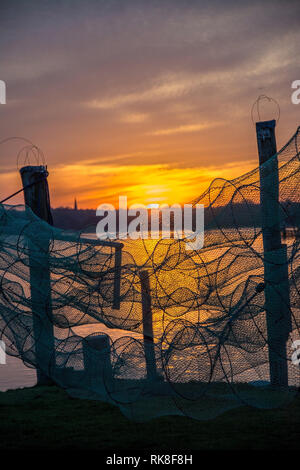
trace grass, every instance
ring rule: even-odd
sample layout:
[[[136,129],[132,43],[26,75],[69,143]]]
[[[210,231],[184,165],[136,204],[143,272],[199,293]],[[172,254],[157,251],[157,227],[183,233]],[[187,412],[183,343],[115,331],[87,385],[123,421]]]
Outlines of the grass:
[[[102,402],[72,398],[64,391],[56,387],[34,387],[0,393],[0,419],[1,423],[0,438],[0,450],[60,450],[64,449],[112,451],[163,451],[222,450],[258,450],[262,449],[291,450],[299,449],[300,435],[300,397],[295,398],[286,408],[272,410],[258,410],[246,406],[227,411],[213,420],[205,421],[196,421],[186,417],[174,416],[157,418],[145,423],[137,423],[130,421],[122,415],[118,408]]]

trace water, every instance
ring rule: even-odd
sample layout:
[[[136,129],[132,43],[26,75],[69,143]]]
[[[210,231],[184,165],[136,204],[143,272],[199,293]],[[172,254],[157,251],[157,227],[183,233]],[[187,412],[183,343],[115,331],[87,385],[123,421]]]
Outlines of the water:
[[[36,377],[36,370],[25,366],[21,360],[13,356],[6,355],[6,364],[0,364],[0,391],[4,391],[26,387],[31,387],[35,385],[37,380]],[[142,335],[137,333],[129,332],[117,329],[112,330],[100,324],[95,325],[91,324],[73,328],[74,333],[84,337],[96,331],[105,333],[109,335],[113,341],[125,335],[133,337],[142,340]]]
[[[0,364],[0,391],[5,391],[10,389],[14,389],[26,387],[33,387],[36,383],[36,373],[35,369],[27,368],[20,359],[6,355],[6,364]]]

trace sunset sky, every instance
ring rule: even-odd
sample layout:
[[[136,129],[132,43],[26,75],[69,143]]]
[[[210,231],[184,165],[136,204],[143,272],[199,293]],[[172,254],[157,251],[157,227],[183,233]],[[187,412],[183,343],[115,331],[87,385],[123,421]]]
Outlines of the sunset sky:
[[[80,208],[95,208],[101,203],[116,203],[119,195],[127,195],[130,203],[186,203],[197,197],[215,177],[233,178],[257,166],[255,130],[251,120],[251,105],[261,93],[271,96],[280,103],[281,115],[277,130],[278,148],[285,144],[300,124],[300,107],[291,103],[291,83],[300,78],[299,42],[300,1],[245,1],[155,0],[13,1],[0,2],[0,78],[7,83],[7,105],[0,105],[0,140],[13,136],[21,136],[34,142],[44,153],[50,174],[49,181],[52,207],[71,206],[76,196]],[[24,144],[10,141],[0,146],[0,200],[21,187],[17,166],[17,154]],[[262,119],[275,118],[276,108],[262,105]],[[24,202],[22,196],[17,196],[10,203]]]

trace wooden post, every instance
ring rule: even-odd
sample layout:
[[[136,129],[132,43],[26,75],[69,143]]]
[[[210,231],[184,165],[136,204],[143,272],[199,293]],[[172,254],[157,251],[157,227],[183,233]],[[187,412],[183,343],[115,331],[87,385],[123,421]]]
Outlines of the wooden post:
[[[34,213],[41,219],[47,222],[48,224],[53,225],[53,222],[50,207],[50,201],[47,177],[48,173],[47,168],[42,165],[40,166],[26,166],[20,169],[20,172],[24,189],[24,197],[25,205],[31,208]]]
[[[153,323],[151,305],[151,295],[149,277],[147,270],[142,270],[139,274],[140,279],[141,283],[142,307],[143,323],[143,333],[145,356],[147,376],[147,380],[156,380],[158,377],[157,373],[156,364],[154,345]]]
[[[122,250],[123,244],[121,244],[115,247],[115,263],[114,284],[114,291],[113,296],[114,294],[113,303],[113,309],[121,310],[120,309],[120,294],[121,276],[122,254]]]
[[[286,352],[286,344],[291,327],[287,255],[287,248],[281,241],[279,202],[279,179],[277,150],[275,132],[276,120],[255,123],[256,127],[260,169],[260,198],[264,260],[265,296],[265,305],[269,354],[270,381],[272,386],[288,387],[288,374]]]
[[[45,371],[49,370],[55,360],[55,352],[51,301],[51,288],[49,264],[49,239],[45,239],[39,238],[39,233],[32,233],[29,242],[29,258],[30,276],[31,304],[33,316],[33,331],[35,346],[35,352],[37,368],[37,383],[40,385],[48,385],[53,383]],[[47,179],[48,173],[45,166],[27,166],[20,169],[21,176],[24,189],[24,197],[26,206],[30,207],[37,216],[48,223],[52,225],[52,218],[50,208],[49,193]],[[39,249],[37,250],[35,240],[38,241],[38,245]]]
[[[84,368],[89,386],[94,387],[99,387],[108,380],[111,381],[113,378],[113,371],[110,358],[110,344],[108,335],[93,334],[82,339],[83,353],[83,358]],[[105,373],[107,379],[103,382]]]

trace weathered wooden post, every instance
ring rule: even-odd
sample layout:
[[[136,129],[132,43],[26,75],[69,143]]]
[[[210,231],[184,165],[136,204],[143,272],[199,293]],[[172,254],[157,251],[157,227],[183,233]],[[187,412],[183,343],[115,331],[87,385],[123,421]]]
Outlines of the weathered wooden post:
[[[93,388],[99,388],[109,381],[113,380],[113,371],[110,357],[111,349],[108,335],[103,334],[92,334],[82,339],[83,355],[83,363],[86,376],[86,382]]]
[[[115,249],[115,265],[114,270],[115,268],[114,279],[114,288],[113,309],[119,310],[120,308],[120,296],[121,278],[122,256],[122,250],[123,244],[119,244]]]
[[[270,380],[272,386],[288,387],[288,374],[286,352],[286,344],[291,327],[287,254],[287,246],[281,243],[281,235],[279,203],[279,179],[277,150],[275,132],[276,120],[261,122],[256,122],[256,128],[260,170],[260,198],[263,244],[264,256],[265,303],[269,354]]]
[[[47,177],[48,173],[47,168],[43,165],[38,166],[26,166],[20,169],[21,176],[24,190],[24,199],[26,206],[30,207],[35,214],[41,219],[47,222],[48,224],[53,225],[52,215],[50,208],[50,201]]]
[[[49,370],[51,364],[55,359],[54,336],[53,330],[51,300],[51,289],[49,265],[49,238],[42,233],[32,233],[28,244],[29,250],[30,283],[31,295],[31,304],[33,316],[33,333],[35,345],[35,352],[37,368],[37,383],[40,385],[47,385],[53,383],[45,371]],[[41,219],[52,225],[48,185],[47,178],[48,174],[46,166],[26,166],[20,169],[24,192],[24,198],[26,206],[31,208],[34,213]]]
[[[139,274],[141,285],[142,305],[143,327],[143,333],[145,356],[147,376],[147,380],[155,380],[158,378],[156,366],[156,362],[154,344],[153,324],[151,304],[151,295],[149,277],[147,270],[142,270]]]

